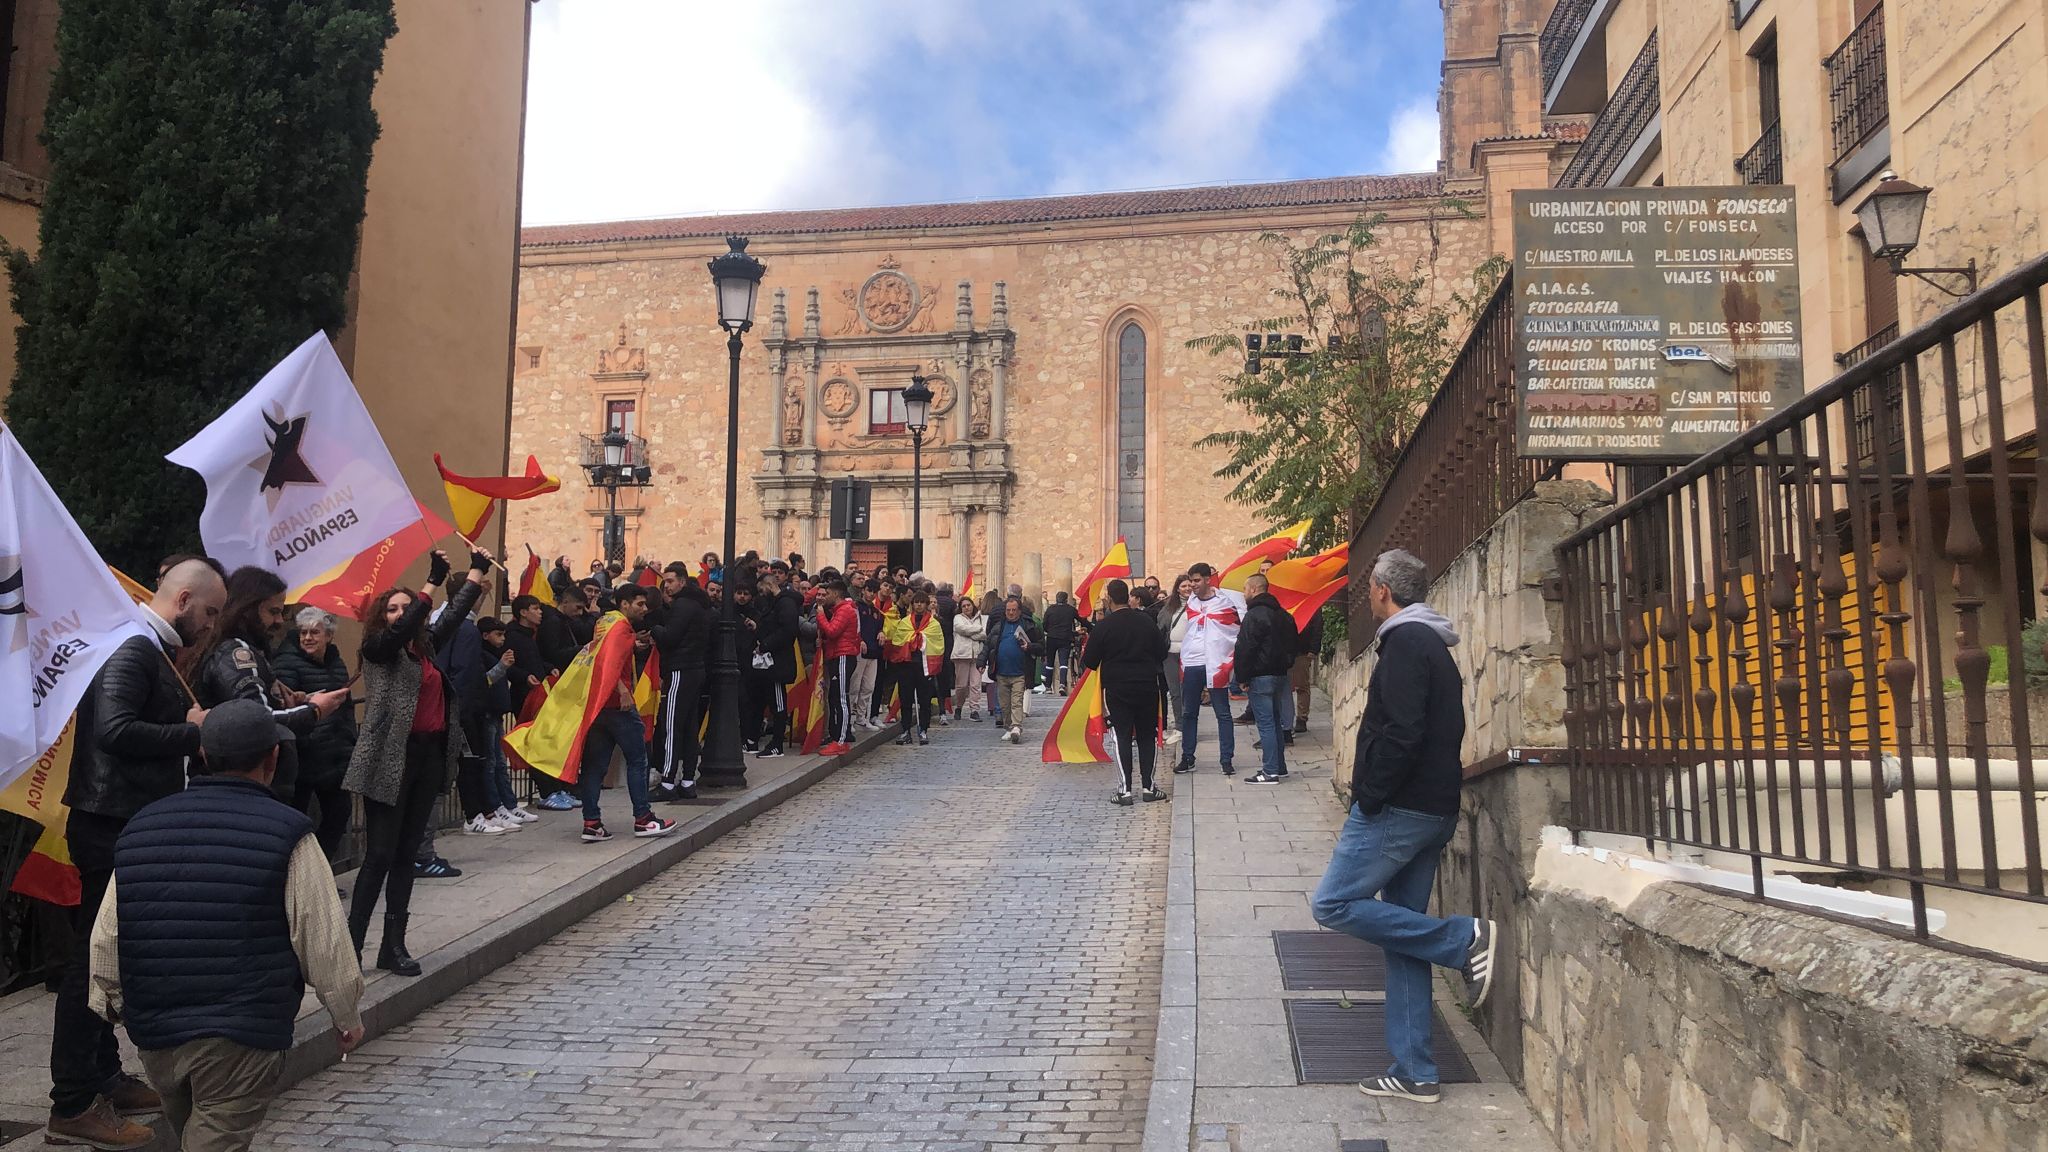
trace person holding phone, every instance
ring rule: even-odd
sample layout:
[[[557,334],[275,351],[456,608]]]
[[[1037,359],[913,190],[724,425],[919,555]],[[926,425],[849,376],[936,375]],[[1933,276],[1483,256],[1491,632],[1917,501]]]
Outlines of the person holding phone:
[[[355,708],[344,699],[342,704],[298,738],[298,773],[292,805],[315,819],[314,837],[331,865],[336,860],[352,814],[352,805],[341,784],[357,739]],[[318,693],[341,692],[344,697],[355,681],[335,640],[337,619],[319,607],[302,608],[294,619],[295,633],[276,651],[271,662],[278,682],[286,691],[308,697]]]

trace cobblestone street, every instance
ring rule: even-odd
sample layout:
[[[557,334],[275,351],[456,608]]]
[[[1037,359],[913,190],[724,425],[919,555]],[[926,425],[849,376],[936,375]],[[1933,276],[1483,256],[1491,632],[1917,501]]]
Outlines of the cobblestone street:
[[[989,725],[937,730],[930,748],[880,750],[445,1003],[284,1095],[258,1146],[376,1149],[540,1145],[568,1148],[765,1149],[982,1149],[991,1145],[1137,1147],[1143,1132],[1157,1005],[1169,805],[1110,806],[1111,770],[1039,765],[1036,739],[999,746]]]

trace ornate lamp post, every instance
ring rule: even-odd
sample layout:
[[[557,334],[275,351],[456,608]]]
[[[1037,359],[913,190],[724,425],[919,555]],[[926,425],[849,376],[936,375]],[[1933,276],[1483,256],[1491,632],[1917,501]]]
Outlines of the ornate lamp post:
[[[921,572],[923,568],[923,543],[921,529],[921,453],[923,437],[928,428],[930,407],[934,394],[922,374],[914,374],[910,385],[902,394],[906,412],[905,426],[913,438],[913,513],[912,570]]]
[[[1887,261],[1894,275],[1913,275],[1953,298],[1974,294],[1978,288],[1978,269],[1974,257],[1961,267],[1906,267],[1903,260],[1918,246],[1930,190],[1899,178],[1895,173],[1888,171],[1882,174],[1880,183],[1855,209],[1873,258]],[[1962,278],[1963,290],[1957,291],[1934,279],[1932,275],[1949,275]]]
[[[707,263],[716,289],[720,325],[728,332],[729,370],[728,421],[723,556],[729,577],[725,595],[720,596],[715,653],[712,668],[712,708],[708,746],[704,752],[702,782],[709,787],[745,786],[745,767],[739,735],[739,700],[738,623],[730,584],[738,575],[732,567],[736,553],[737,468],[740,409],[740,362],[743,334],[752,327],[758,290],[767,266],[745,252],[748,240],[736,236],[727,238],[730,250]]]

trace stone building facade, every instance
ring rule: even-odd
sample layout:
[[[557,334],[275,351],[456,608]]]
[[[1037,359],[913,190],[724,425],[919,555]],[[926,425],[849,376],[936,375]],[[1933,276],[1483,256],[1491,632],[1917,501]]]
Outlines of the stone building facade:
[[[1140,571],[1176,571],[1197,560],[1228,561],[1262,526],[1253,509],[1229,503],[1219,453],[1194,442],[1245,417],[1222,397],[1233,365],[1186,346],[1195,337],[1244,331],[1281,311],[1282,263],[1259,234],[1274,229],[1303,239],[1381,213],[1385,258],[1429,270],[1447,296],[1493,251],[1488,222],[1448,211],[1440,176],[1410,175],[997,202],[530,228],[525,234],[513,395],[512,457],[532,453],[563,474],[564,498],[514,505],[508,538],[584,562],[598,555],[606,494],[585,484],[574,465],[584,441],[614,423],[646,439],[653,485],[619,493],[629,555],[694,558],[721,543],[728,358],[705,265],[737,233],[768,266],[755,328],[743,344],[739,547],[802,553],[819,564],[845,561],[845,545],[827,541],[830,482],[851,476],[873,482],[871,545],[860,553],[906,563],[912,524],[911,441],[889,404],[920,372],[938,393],[922,460],[924,565],[936,578],[959,580],[971,566],[982,584],[1026,579],[1033,554],[1047,585],[1069,580],[1123,535]]]

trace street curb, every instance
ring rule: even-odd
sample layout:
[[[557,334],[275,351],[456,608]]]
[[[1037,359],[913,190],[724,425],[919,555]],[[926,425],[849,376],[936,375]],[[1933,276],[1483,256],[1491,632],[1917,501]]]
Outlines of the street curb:
[[[753,786],[719,807],[682,824],[674,834],[653,842],[650,850],[622,855],[525,906],[519,913],[481,928],[418,958],[424,971],[418,978],[378,980],[367,989],[360,1009],[368,1038],[375,1038],[409,1021],[620,898],[705,847],[805,791],[892,737],[892,730],[864,734],[846,755],[795,766],[770,780]],[[294,1084],[342,1061],[332,1019],[323,1011],[300,1018],[282,1068],[279,1088]]]
[[[1142,1152],[1185,1152],[1190,1147],[1195,1091],[1197,1011],[1196,918],[1193,775],[1180,777],[1174,788],[1168,863],[1166,916],[1152,1082],[1147,1111]]]

